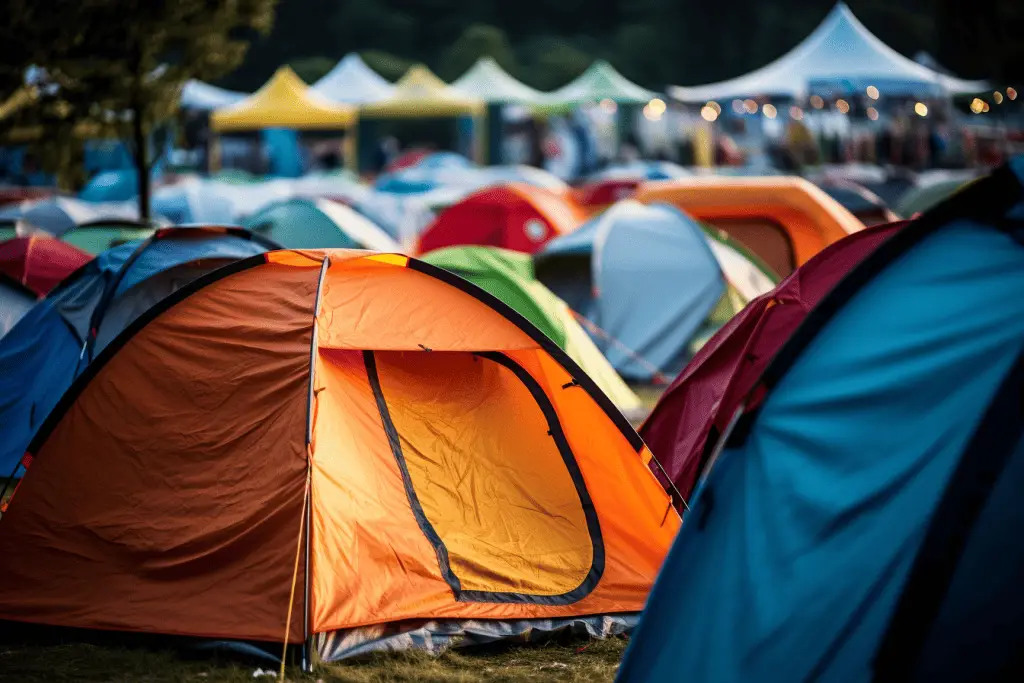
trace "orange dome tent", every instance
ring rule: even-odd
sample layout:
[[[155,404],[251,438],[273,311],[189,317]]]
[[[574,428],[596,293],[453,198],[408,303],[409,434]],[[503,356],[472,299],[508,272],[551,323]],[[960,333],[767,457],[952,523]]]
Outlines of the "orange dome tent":
[[[25,456],[26,472],[0,524],[0,586],[0,620],[92,629],[316,646],[325,660],[367,650],[384,634],[440,623],[437,639],[484,633],[516,635],[539,629],[598,624],[639,612],[680,521],[648,468],[650,454],[634,431],[587,376],[555,344],[499,300],[448,272],[400,255],[333,250],[270,252],[229,265],[186,286],[149,310],[106,348],[40,427]]]
[[[636,198],[643,203],[663,202],[674,204],[696,219],[711,224],[729,234],[756,254],[781,277],[785,277],[824,248],[849,234],[863,229],[864,225],[851,213],[822,190],[804,179],[795,177],[729,177],[713,176],[643,183],[638,190]]]
[[[459,245],[475,245],[499,247],[527,253],[534,253],[553,237],[573,231],[586,220],[586,213],[569,198],[542,188],[521,183],[510,184],[487,188],[474,193],[444,210],[419,237],[418,254],[436,249]]]

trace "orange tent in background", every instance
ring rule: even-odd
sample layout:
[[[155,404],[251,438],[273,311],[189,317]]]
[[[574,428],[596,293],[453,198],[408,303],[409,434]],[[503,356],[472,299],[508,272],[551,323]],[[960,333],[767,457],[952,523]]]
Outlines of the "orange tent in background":
[[[849,234],[864,229],[863,223],[836,201],[810,182],[799,177],[729,177],[713,176],[643,183],[638,190],[635,198],[644,203],[662,202],[674,204],[696,219],[711,224],[729,234],[756,254],[781,277],[785,277],[824,248]]]
[[[229,265],[186,286],[143,315],[103,351],[42,425],[25,455],[26,473],[0,524],[0,586],[0,619],[58,626],[262,642],[316,643],[324,660],[341,658],[388,634],[435,620],[451,638],[471,619],[472,631],[516,636],[532,629],[606,621],[639,612],[680,521],[647,466],[651,455],[631,427],[587,376],[553,342],[499,300],[448,272],[400,255],[333,250],[270,252]]]
[[[543,188],[521,183],[510,184],[487,188],[474,193],[444,210],[420,236],[417,254],[441,248],[460,245],[475,245],[499,247],[527,253],[534,253],[553,237],[573,231],[587,219],[586,213],[568,196],[560,195]]]

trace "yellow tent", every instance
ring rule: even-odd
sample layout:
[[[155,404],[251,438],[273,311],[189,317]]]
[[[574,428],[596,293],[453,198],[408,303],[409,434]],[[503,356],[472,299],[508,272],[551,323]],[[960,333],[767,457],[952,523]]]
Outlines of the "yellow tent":
[[[269,128],[282,128],[312,130],[326,130],[348,128],[354,124],[358,116],[357,110],[353,107],[333,102],[315,93],[287,66],[280,67],[268,82],[252,95],[234,104],[215,110],[211,116],[211,128],[217,132],[234,132],[259,130]]]
[[[412,118],[445,117],[463,115],[478,115],[484,113],[485,103],[448,85],[425,66],[416,64],[396,84],[393,94],[385,100],[364,105],[360,110],[362,116],[370,118]]]

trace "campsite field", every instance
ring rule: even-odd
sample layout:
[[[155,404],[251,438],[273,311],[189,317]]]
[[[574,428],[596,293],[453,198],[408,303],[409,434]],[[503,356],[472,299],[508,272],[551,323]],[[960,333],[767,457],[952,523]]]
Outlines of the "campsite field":
[[[520,646],[469,654],[448,653],[436,658],[420,653],[408,653],[378,657],[367,661],[340,665],[322,665],[311,675],[300,674],[297,669],[289,669],[286,680],[296,683],[467,683],[479,681],[499,683],[554,682],[565,683],[599,683],[613,679],[627,642],[623,637],[570,645]],[[99,647],[91,645],[77,644],[51,646],[17,647],[0,646],[0,681],[26,683],[229,683],[277,681],[275,668],[272,676],[253,677],[258,665],[206,658],[186,659],[175,653]]]

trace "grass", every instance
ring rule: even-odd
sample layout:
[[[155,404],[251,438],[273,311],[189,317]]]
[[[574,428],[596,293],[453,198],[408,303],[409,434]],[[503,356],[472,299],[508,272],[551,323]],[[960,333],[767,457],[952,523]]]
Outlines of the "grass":
[[[296,683],[467,683],[479,681],[502,683],[550,682],[563,683],[596,683],[613,680],[627,641],[622,637],[574,645],[515,646],[478,652],[449,652],[437,657],[418,652],[382,655],[360,662],[321,665],[311,674],[302,674],[296,667],[287,670],[287,680]],[[198,659],[185,657],[175,653],[104,647],[82,644],[65,644],[46,646],[0,646],[0,680],[23,683],[230,683],[276,681],[277,668],[271,667],[274,676],[253,677],[257,668],[267,669],[267,665],[245,664],[209,658]]]

